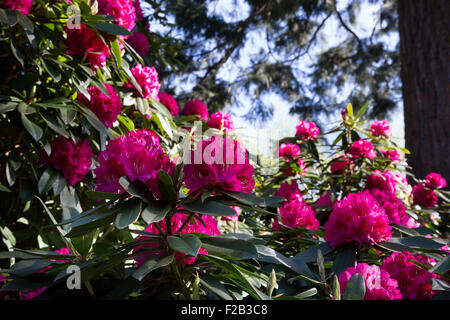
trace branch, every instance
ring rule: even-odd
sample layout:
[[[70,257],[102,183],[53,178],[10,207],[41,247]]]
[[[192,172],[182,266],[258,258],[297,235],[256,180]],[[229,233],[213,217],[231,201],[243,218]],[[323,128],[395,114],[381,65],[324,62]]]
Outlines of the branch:
[[[351,28],[346,24],[336,6],[336,1],[334,1],[334,10],[337,15],[338,18],[341,24],[348,32],[352,34],[355,39],[357,39],[358,42],[360,47],[362,47],[362,42],[361,40]]]

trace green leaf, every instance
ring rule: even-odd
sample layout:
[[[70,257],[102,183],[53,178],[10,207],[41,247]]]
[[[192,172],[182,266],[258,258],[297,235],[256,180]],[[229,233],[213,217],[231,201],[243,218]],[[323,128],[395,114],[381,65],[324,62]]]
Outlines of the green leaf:
[[[110,193],[95,191],[89,190],[85,192],[85,193],[88,198],[95,200],[103,200],[107,199],[112,200],[116,200],[124,196],[123,194],[115,193]]]
[[[10,242],[12,246],[16,246],[16,239],[14,235],[9,228],[5,226],[4,228],[0,227],[0,230],[4,237]]]
[[[434,273],[444,274],[445,273],[450,269],[450,254],[447,255],[447,256],[437,263],[436,264],[434,267],[429,270],[429,272]]]
[[[170,211],[171,209],[171,205],[165,202],[160,201],[156,202],[157,201],[153,202],[148,202],[148,204],[146,208],[142,211],[142,217],[144,221],[148,224],[161,221]]]
[[[168,201],[172,203],[176,203],[178,199],[177,195],[172,179],[168,174],[168,173],[162,170],[161,169],[158,173],[159,180],[158,184],[161,192],[164,198]]]
[[[32,21],[25,15],[19,11],[16,11],[17,19],[18,23],[26,30],[33,32],[34,31],[34,27]]]
[[[37,125],[29,120],[24,114],[21,114],[21,119],[23,124],[25,128],[36,141],[40,140],[43,134],[43,132],[42,128]]]
[[[363,300],[366,290],[365,283],[364,279],[362,275],[358,273],[355,273],[350,279],[347,284],[347,286],[343,295],[342,299],[345,300]]]
[[[341,300],[340,284],[339,283],[338,276],[335,274],[333,277],[332,290],[333,294],[333,300]]]
[[[115,225],[118,229],[122,229],[135,222],[138,218],[141,212],[142,207],[142,203],[140,199],[134,198],[132,198],[125,203],[122,208],[117,215],[115,221]]]
[[[317,260],[317,250],[321,251],[323,255],[326,255],[333,250],[327,243],[322,243],[320,244],[314,245],[298,254],[293,257],[293,261],[300,260],[304,262],[307,263],[313,262]]]
[[[361,108],[360,108],[355,116],[355,120],[358,120],[365,112],[369,106],[370,104],[370,102],[365,103]]]
[[[200,279],[200,283],[205,287],[215,294],[220,298],[224,300],[233,300],[233,298],[230,294],[228,290],[226,288],[220,281],[209,275],[203,275]]]
[[[107,136],[111,139],[113,139],[113,137],[111,133],[91,110],[85,107],[79,103],[77,103],[77,105],[88,121],[95,129],[106,136]]]
[[[62,76],[60,71],[58,67],[53,64],[52,62],[48,61],[41,57],[39,57],[40,62],[41,60],[42,65],[47,72],[55,81],[55,82],[59,82],[61,80]]]
[[[332,271],[339,275],[342,271],[343,272],[346,268],[354,266],[354,262],[356,261],[357,255],[357,251],[355,247],[351,243],[350,245],[344,246],[340,251],[336,257],[333,263]]]
[[[18,47],[17,43],[12,39],[10,39],[10,43],[11,49],[13,53],[16,58],[21,64],[23,67],[25,64],[25,55],[22,50]]]
[[[43,113],[40,113],[41,116],[50,128],[60,135],[64,136],[65,138],[69,138],[70,136],[68,132],[58,123],[58,121]]]
[[[9,188],[0,183],[0,191],[5,192],[12,192]]]
[[[351,103],[350,102],[347,106],[347,108],[348,114],[350,118],[353,118],[353,107]]]
[[[132,34],[125,28],[113,23],[111,23],[104,21],[92,21],[85,24],[88,26],[90,26],[102,31],[115,35],[121,35],[128,36]]]
[[[227,238],[218,236],[214,237],[209,236],[207,237],[201,238],[202,242],[202,247],[210,253],[221,256],[226,256],[234,258],[243,259],[255,259],[259,257],[257,250],[254,244],[249,241],[238,239]]]
[[[305,291],[299,294],[295,295],[295,298],[299,299],[303,299],[308,298],[317,294],[318,290],[316,288],[312,288],[310,289]]]
[[[40,195],[49,191],[52,187],[56,181],[58,177],[58,172],[51,167],[48,167],[43,173],[40,178],[38,184],[38,191]]]
[[[127,177],[125,176],[124,176],[119,179],[119,183],[124,189],[127,192],[131,195],[137,197],[141,199],[147,203],[150,203],[151,201],[155,201],[155,199],[153,195],[149,190],[146,184],[138,180],[132,181],[134,182],[129,181]]]
[[[119,68],[121,67],[122,61],[121,51],[118,42],[120,40],[116,39],[114,41],[110,42],[111,48],[112,48],[113,56],[115,59]]]
[[[421,236],[410,236],[412,237],[396,238],[391,238],[391,240],[387,243],[400,244],[411,248],[426,249],[430,249],[439,250],[443,245],[444,247],[445,243],[441,243],[431,239]]]
[[[202,245],[202,241],[196,236],[192,234],[186,233],[188,234],[181,234],[180,237],[172,236],[167,236],[168,243],[171,248],[176,251],[184,253],[188,255],[196,257],[198,252]]]
[[[174,258],[173,254],[170,255],[162,258],[163,259],[158,259],[157,255],[151,257],[141,265],[139,269],[135,271],[131,276],[139,281],[142,281],[149,273],[161,267],[167,266],[168,265],[173,262]]]
[[[182,203],[183,208],[189,211],[213,216],[232,216],[236,214],[235,210],[221,203],[213,201],[206,201],[202,203],[201,199],[194,200],[196,201]]]
[[[86,234],[79,237],[75,237],[70,240],[77,251],[79,253],[85,258],[88,254],[92,246],[95,235],[95,231],[90,233]]]

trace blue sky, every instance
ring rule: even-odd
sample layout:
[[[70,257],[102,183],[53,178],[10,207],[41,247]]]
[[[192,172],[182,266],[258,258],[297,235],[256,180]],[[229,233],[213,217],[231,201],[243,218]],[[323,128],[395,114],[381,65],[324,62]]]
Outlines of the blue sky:
[[[237,131],[252,136],[257,136],[264,132],[269,132],[272,139],[277,139],[295,134],[295,127],[301,119],[296,115],[289,115],[290,103],[274,94],[267,96],[267,103],[275,106],[274,116],[262,125],[249,122],[243,118],[251,106],[252,97],[248,94],[241,94],[238,99],[243,107],[235,105],[224,106],[223,110],[231,113],[236,127],[241,129]],[[326,21],[315,45],[311,47],[310,54],[304,56],[295,64],[300,71],[307,71],[316,54],[338,44],[350,35],[342,28],[336,18],[332,17]],[[236,76],[240,68],[245,68],[253,55],[258,55],[261,51],[265,52],[269,50],[263,32],[254,31],[249,34],[247,44],[241,51],[240,59],[236,60],[230,59],[220,70],[218,77],[224,79],[232,81]],[[226,21],[239,21],[246,18],[249,13],[249,9],[244,0],[217,0],[209,1],[208,8],[209,13],[223,16]],[[378,20],[380,7],[376,5],[372,5],[365,1],[361,1],[361,9],[355,23],[352,27],[354,32],[360,37],[368,36]],[[399,144],[403,145],[404,133],[403,110],[400,104],[389,120],[391,122],[394,136]],[[327,130],[339,121],[339,111],[320,118],[323,129]],[[189,92],[193,87],[194,83],[188,82],[179,83],[176,93]],[[398,35],[384,39],[388,45],[393,46],[398,42]],[[163,32],[168,30],[151,21],[151,30]],[[349,85],[343,92],[332,92],[332,94],[346,96],[351,88]],[[337,4],[338,9],[342,9],[346,6],[347,0],[339,0]],[[346,101],[341,107],[346,107]]]

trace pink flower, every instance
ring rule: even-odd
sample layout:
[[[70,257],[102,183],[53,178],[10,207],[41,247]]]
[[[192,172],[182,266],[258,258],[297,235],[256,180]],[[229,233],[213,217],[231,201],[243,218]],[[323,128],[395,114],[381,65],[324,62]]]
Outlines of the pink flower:
[[[279,218],[281,218],[281,223],[286,226],[294,229],[298,227],[305,228],[309,230],[318,230],[319,225],[319,221],[315,217],[315,213],[310,206],[306,205],[303,200],[294,200],[286,203],[279,209],[280,217],[275,218],[272,227],[275,230],[282,230],[282,227],[280,223]]]
[[[291,143],[284,144],[284,143],[280,145],[279,150],[279,156],[281,157],[287,162],[291,161],[292,159],[296,159],[300,156],[301,152],[301,150],[299,146],[295,144]]]
[[[398,300],[402,298],[401,292],[398,288],[398,282],[389,275],[389,273],[375,265],[370,266],[366,263],[359,263],[354,266],[348,268],[339,275],[339,280],[341,295],[343,295],[350,279],[355,274],[361,274],[364,278],[366,290],[364,297],[364,300]]]
[[[321,195],[315,204],[316,209],[327,208],[333,207],[333,203],[331,200],[330,193],[328,192],[324,193],[326,194]]]
[[[366,243],[373,244],[389,240],[391,237],[391,228],[389,225],[389,219],[385,213],[385,210],[381,207],[373,196],[368,191],[349,194],[343,199],[335,203],[331,214],[328,220],[325,224],[325,239],[332,248],[349,241],[355,241],[361,244]]]
[[[45,166],[52,166],[57,170],[61,171],[69,183],[73,185],[83,180],[86,175],[90,170],[93,155],[92,150],[89,144],[89,140],[82,141],[80,138],[76,144],[73,140],[60,136],[55,139],[50,143],[51,147],[51,152],[49,156],[44,150],[42,156],[44,156],[42,160]]]
[[[165,92],[160,92],[158,98],[159,96],[159,101],[168,109],[172,116],[177,116],[179,112],[179,107],[177,102],[173,97],[173,96]]]
[[[132,0],[98,0],[98,14],[103,14],[111,16],[115,18],[115,21],[118,25],[123,27],[130,31],[134,28],[135,24],[136,15]]]
[[[135,8],[135,12],[137,21],[141,21],[144,17],[143,16],[143,12],[140,4],[140,0],[132,0],[134,8]]]
[[[241,213],[241,208],[236,206],[231,206],[230,208],[234,209],[236,212],[236,214],[232,216],[222,216],[221,218],[222,220],[233,221],[238,221]]]
[[[380,121],[374,120],[370,127],[371,130],[371,134],[374,136],[379,136],[381,135],[389,138],[390,136],[391,138],[392,134],[389,121],[384,120]]]
[[[430,282],[433,275],[427,271],[415,265],[410,261],[416,261],[431,266],[429,258],[418,255],[419,254],[413,255],[407,251],[401,252],[403,253],[393,252],[391,256],[386,258],[381,265],[381,269],[387,271],[393,279],[397,280],[399,289],[402,293],[403,299],[412,300],[419,300],[430,299],[435,294],[432,290],[431,284]]]
[[[425,186],[432,189],[445,188],[447,184],[446,181],[440,174],[436,173],[429,173],[425,178]]]
[[[391,150],[380,150],[380,153],[385,157],[389,159],[390,161],[395,162],[399,162],[401,161],[401,157],[397,150],[393,149]]]
[[[144,56],[148,54],[149,50],[149,42],[147,37],[145,34],[138,32],[134,32],[127,40],[127,41],[130,45],[139,55]]]
[[[299,201],[303,201],[303,197],[302,193],[298,187],[298,185],[296,181],[291,181],[291,183],[289,182],[285,182],[281,184],[279,189],[274,193],[275,196],[279,196],[284,198],[287,200],[286,201],[282,203],[286,203],[289,201],[293,201],[297,200]]]
[[[138,64],[130,70],[136,81],[142,91],[142,96],[139,92],[134,86],[134,85],[128,82],[124,84],[124,88],[133,90],[136,95],[145,98],[145,99],[150,98],[154,100],[159,101],[158,95],[161,86],[158,79],[158,73],[154,67],[143,66]]]
[[[298,125],[296,127],[296,136],[300,136],[303,140],[307,139],[308,140],[314,140],[320,134],[320,130],[314,122],[300,121]]]
[[[306,168],[306,163],[300,156],[301,151],[299,146],[295,144],[291,143],[281,144],[279,148],[279,155],[287,164],[293,160],[297,165],[299,170],[296,168],[294,168],[296,172],[300,171],[300,176],[304,175],[304,172]],[[284,167],[289,167],[283,170],[283,174],[290,175],[294,175],[293,169],[291,165]]]
[[[64,27],[67,34],[67,44],[68,48],[67,53],[71,55],[82,56],[86,55],[90,63],[91,69],[95,71],[99,68],[103,67],[106,61],[110,54],[108,46],[97,36],[95,32],[85,25],[81,24],[79,29],[76,28],[70,29],[66,26]]]
[[[186,102],[181,112],[182,115],[186,116],[193,115],[197,115],[203,120],[207,121],[209,116],[206,105],[200,100],[188,100],[190,101]]]
[[[253,176],[254,167],[249,163],[247,151],[239,142],[225,137],[211,137],[210,139],[199,141],[196,150],[191,151],[190,163],[184,164],[185,182],[187,187],[192,191],[203,189],[234,191],[249,193],[253,190],[255,183]]]
[[[349,149],[349,153],[351,154],[353,158],[358,158],[363,157],[368,158],[372,158],[376,157],[376,153],[373,149],[373,146],[371,142],[361,139],[358,140],[353,142]]]
[[[413,203],[427,208],[436,206],[438,202],[438,199],[433,189],[428,188],[424,185],[423,184],[419,184],[415,186],[414,186],[412,191],[413,199]]]
[[[30,9],[32,5],[32,0],[2,0],[1,2],[1,6],[5,8],[10,8],[14,10],[18,10],[20,12],[25,15],[27,15],[30,13]]]
[[[164,152],[159,142],[159,138],[152,131],[145,129],[129,132],[110,141],[106,149],[100,153],[97,160],[99,165],[94,171],[97,178],[96,191],[115,193],[123,191],[119,183],[120,177],[127,176],[131,182],[137,180],[145,183],[157,198],[161,198],[161,194],[158,187],[159,178],[158,173],[161,169],[167,172],[171,175],[174,169],[174,165],[169,158]]]
[[[395,176],[390,170],[386,169],[384,173],[382,173],[378,170],[377,169],[373,171],[373,174],[368,177],[367,181],[366,188],[370,190],[374,189],[385,190],[395,194],[396,190],[397,180]]]
[[[119,96],[111,85],[105,83],[105,86],[109,94],[109,98],[96,87],[92,86],[88,88],[88,92],[90,96],[90,100],[85,96],[81,93],[78,93],[77,100],[89,108],[99,119],[107,128],[110,128],[116,120],[121,111],[122,104]]]
[[[213,113],[207,123],[207,124],[210,128],[214,128],[222,131],[225,133],[230,133],[234,130],[234,126],[233,122],[231,118],[231,115],[225,112],[219,112]]]
[[[201,222],[196,219],[191,219],[186,225],[181,232],[182,234],[189,233],[200,233],[212,235],[219,235],[220,233],[217,227],[217,220],[210,216],[200,215]],[[137,267],[139,267],[151,256],[155,254],[165,254],[165,249],[162,248],[163,243],[153,242],[149,242],[138,246],[132,252],[136,253],[140,250],[149,250],[149,251],[140,253],[134,258],[137,263]],[[173,233],[177,233],[188,217],[187,215],[180,213],[175,213],[172,218],[171,224]],[[175,252],[175,258],[177,261],[181,261],[185,264],[191,264],[195,262],[195,257],[186,258],[186,254],[179,252]],[[153,225],[155,224],[150,224],[144,231],[155,234],[159,234],[159,229]],[[167,228],[166,223],[166,218],[157,223],[163,232],[165,232]],[[150,238],[146,236],[141,236],[136,239],[137,242],[149,239]],[[197,254],[208,254],[205,249],[201,248]]]
[[[390,223],[404,226],[408,228],[415,228],[419,227],[419,224],[415,222],[413,218],[409,216],[406,212],[406,208],[401,200],[398,199],[395,194],[391,192],[386,190],[372,189],[370,192],[371,194],[385,210],[387,216],[388,216]]]
[[[341,156],[337,155],[339,156],[336,157],[337,159],[331,163],[330,168],[331,173],[337,173],[341,172],[346,168],[347,168],[350,162],[347,156],[345,154]]]

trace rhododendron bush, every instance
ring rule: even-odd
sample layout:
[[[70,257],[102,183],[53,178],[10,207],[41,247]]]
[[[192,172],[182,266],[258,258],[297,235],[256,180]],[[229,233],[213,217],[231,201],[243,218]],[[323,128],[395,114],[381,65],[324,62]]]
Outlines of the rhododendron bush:
[[[165,91],[159,72],[171,72],[178,61],[173,51],[160,51],[137,0],[28,1],[0,1],[0,57],[2,68],[0,85],[1,175],[0,193],[2,245],[0,256],[0,298],[5,299],[63,299],[72,297],[90,299],[314,299],[325,300],[354,299],[448,299],[450,287],[448,233],[447,217],[450,212],[450,194],[446,189],[448,179],[433,171],[425,177],[413,177],[403,155],[408,152],[396,144],[388,121],[370,121],[364,117],[367,104],[354,111],[351,105],[343,110],[341,123],[326,133],[314,122],[303,120],[294,128],[295,136],[281,139],[278,144],[279,166],[270,175],[251,152],[248,143],[239,138],[231,115],[225,112],[209,113],[206,104],[194,96],[184,101]],[[80,270],[80,288],[69,287],[73,270]]]

